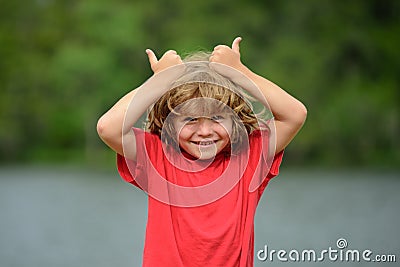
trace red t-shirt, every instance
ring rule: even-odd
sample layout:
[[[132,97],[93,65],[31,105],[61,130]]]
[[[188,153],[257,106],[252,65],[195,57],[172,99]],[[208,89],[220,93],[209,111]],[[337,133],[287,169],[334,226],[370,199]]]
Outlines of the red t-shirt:
[[[172,149],[166,149],[158,136],[134,128],[137,145],[137,161],[133,162],[120,155],[117,156],[118,171],[124,180],[135,185],[148,193],[148,214],[143,261],[143,267],[192,267],[199,266],[248,267],[253,266],[254,252],[254,218],[257,205],[262,194],[270,179],[278,174],[283,152],[278,153],[269,164],[265,157],[267,149],[265,141],[266,132],[258,130],[249,135],[247,149],[243,149],[235,153],[219,153],[213,161],[196,161],[183,153],[178,153]],[[250,192],[249,188],[252,183],[259,185]]]

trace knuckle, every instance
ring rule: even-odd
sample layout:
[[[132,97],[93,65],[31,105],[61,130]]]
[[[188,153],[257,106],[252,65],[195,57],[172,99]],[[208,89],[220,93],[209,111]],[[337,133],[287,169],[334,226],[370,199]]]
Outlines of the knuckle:
[[[224,50],[230,47],[226,46],[227,45],[218,45],[217,48],[218,46],[218,50]]]

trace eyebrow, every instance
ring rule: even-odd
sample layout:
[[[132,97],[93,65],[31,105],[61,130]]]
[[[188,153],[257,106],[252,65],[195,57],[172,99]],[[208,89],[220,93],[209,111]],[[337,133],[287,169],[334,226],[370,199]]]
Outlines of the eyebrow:
[[[226,112],[218,112],[216,113],[212,113],[208,115],[202,115],[186,114],[181,114],[177,115],[177,117],[182,118],[193,118],[197,119],[200,118],[211,118],[215,116],[221,116],[226,117],[230,115]]]

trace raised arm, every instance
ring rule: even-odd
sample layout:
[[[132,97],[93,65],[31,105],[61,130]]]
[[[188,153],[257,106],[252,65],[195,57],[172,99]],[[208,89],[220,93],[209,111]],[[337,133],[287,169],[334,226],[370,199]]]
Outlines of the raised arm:
[[[180,56],[173,50],[168,51],[158,60],[153,51],[147,48],[146,52],[148,56],[151,67],[155,74],[139,87],[131,91],[124,96],[109,110],[98,120],[97,127],[97,131],[100,137],[108,146],[119,154],[124,156],[132,160],[136,160],[136,141],[135,136],[132,130],[133,125],[136,123],[143,113],[166,92],[170,89],[170,85],[181,75],[182,68],[168,68],[182,63]]]
[[[307,111],[304,105],[298,100],[272,82],[261,76],[254,73],[241,62],[240,57],[240,52],[239,45],[242,38],[238,37],[233,41],[232,48],[225,45],[216,46],[210,58],[211,66],[223,75],[226,76],[246,90],[272,111],[275,120],[276,134],[276,153],[282,151],[290,142],[301,128],[306,119]],[[225,65],[238,71],[244,75],[240,75],[235,71],[229,71],[229,68],[223,67],[221,64]],[[253,82],[258,88],[258,89],[252,84]],[[220,63],[220,64],[211,64],[213,63]]]

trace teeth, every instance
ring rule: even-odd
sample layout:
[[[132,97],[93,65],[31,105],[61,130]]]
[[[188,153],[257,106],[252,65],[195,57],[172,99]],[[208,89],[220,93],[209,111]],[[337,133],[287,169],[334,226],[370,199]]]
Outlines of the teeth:
[[[213,141],[201,141],[200,140],[199,145],[205,145],[203,146],[207,145],[210,145],[214,143]]]

